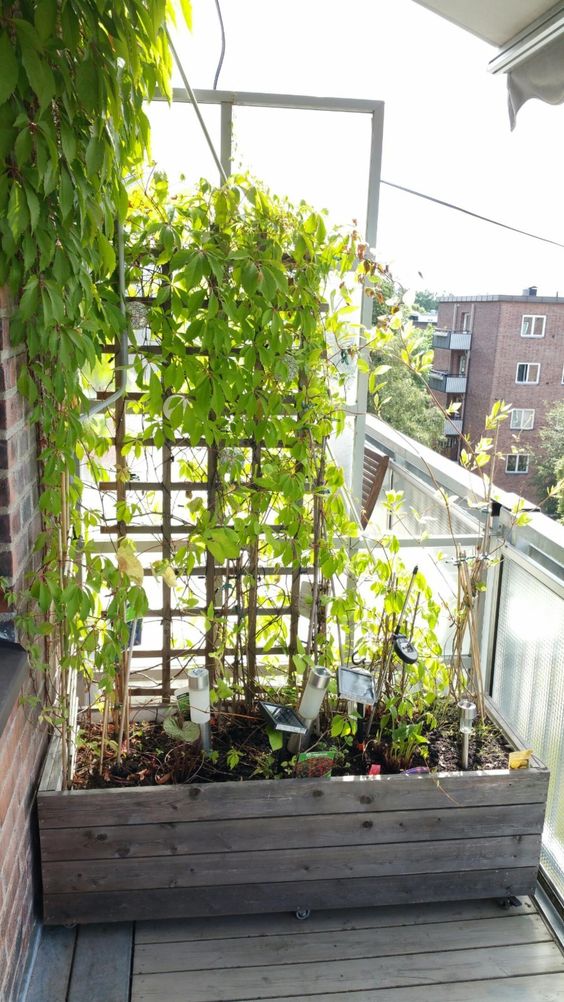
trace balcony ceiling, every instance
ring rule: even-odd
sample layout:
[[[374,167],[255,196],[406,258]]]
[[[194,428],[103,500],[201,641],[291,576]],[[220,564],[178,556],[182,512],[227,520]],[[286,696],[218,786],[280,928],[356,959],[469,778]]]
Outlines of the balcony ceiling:
[[[493,45],[498,46],[500,52],[490,63],[489,70],[494,73],[507,73],[510,123],[513,129],[517,112],[529,98],[536,98],[550,104],[564,103],[564,1],[555,4],[553,0],[414,0],[419,4]]]
[[[554,8],[554,0],[414,0],[418,3],[493,45],[501,48],[510,40],[538,18]]]

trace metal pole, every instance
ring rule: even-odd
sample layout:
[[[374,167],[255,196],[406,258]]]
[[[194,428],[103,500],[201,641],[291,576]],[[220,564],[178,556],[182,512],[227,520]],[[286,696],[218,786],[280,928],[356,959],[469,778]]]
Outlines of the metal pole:
[[[168,29],[166,29],[167,39],[176,64],[183,82],[184,87],[189,99],[193,106],[196,115],[205,137],[215,163],[217,167],[222,181],[227,181],[227,175],[215,149],[214,145],[200,110],[197,100],[186,75],[182,64],[173,43]]]
[[[384,106],[380,105],[372,112],[371,125],[371,141],[367,213],[365,238],[370,248],[376,246],[381,168]],[[351,481],[351,492],[359,511],[362,506],[362,490],[366,425],[366,414],[369,372],[363,372],[359,367],[357,375],[357,386],[354,422]],[[372,325],[373,299],[363,295],[361,307],[361,325],[369,329]],[[361,357],[363,345],[361,338],[360,351]]]
[[[229,102],[221,102],[221,120],[220,124],[221,134],[221,140],[220,151],[221,161],[224,172],[228,178],[232,172],[232,137],[233,115],[233,104]]]

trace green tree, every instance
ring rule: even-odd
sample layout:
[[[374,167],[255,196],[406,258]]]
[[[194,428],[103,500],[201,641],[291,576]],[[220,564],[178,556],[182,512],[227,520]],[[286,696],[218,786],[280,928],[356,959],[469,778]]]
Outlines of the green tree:
[[[414,306],[418,307],[421,310],[426,312],[437,311],[439,299],[445,294],[440,294],[427,289],[417,291],[414,301]]]
[[[377,390],[369,396],[369,410],[398,430],[431,448],[437,448],[443,435],[444,417],[434,404],[426,385],[427,377],[424,372],[414,373],[405,363],[402,353],[405,347],[403,329],[398,329],[385,345],[379,343],[377,348],[371,352],[370,361],[372,376],[371,383],[377,385]],[[404,291],[390,276],[385,276],[379,286],[379,294],[374,298],[373,323],[377,325],[380,318],[397,308],[395,302],[401,302]],[[432,326],[422,331],[415,332],[417,341],[417,353],[421,358],[432,349]],[[380,384],[376,383],[379,371],[384,375]]]
[[[535,455],[536,467],[534,482],[539,492],[545,513],[556,518],[563,515],[562,506],[562,498],[564,491],[564,402],[559,402],[547,412],[545,425],[540,432],[540,447]]]
[[[385,374],[385,384],[378,398],[370,398],[369,409],[383,420],[387,421],[391,426],[430,448],[437,448],[443,433],[444,418],[432,401],[431,397],[423,382],[422,377],[416,378],[401,361],[391,362],[386,355],[386,362],[390,367]],[[376,366],[384,362],[384,356],[380,357],[380,353],[374,353],[373,358]]]

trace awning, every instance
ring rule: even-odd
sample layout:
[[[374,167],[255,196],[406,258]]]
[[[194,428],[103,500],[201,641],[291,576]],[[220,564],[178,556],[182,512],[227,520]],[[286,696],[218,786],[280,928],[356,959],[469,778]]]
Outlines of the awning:
[[[506,72],[508,79],[509,111],[512,129],[519,108],[530,98],[536,98],[551,104],[564,103],[564,2],[554,4],[553,0],[414,0],[420,4],[500,49],[499,54],[488,64],[492,73]]]

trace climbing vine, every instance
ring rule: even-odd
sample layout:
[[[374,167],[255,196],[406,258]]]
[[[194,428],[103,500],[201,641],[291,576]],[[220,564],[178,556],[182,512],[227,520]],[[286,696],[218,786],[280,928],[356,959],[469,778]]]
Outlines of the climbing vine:
[[[29,590],[44,619],[40,624],[25,616],[19,626],[34,640],[43,632],[62,669],[56,684],[59,696],[68,690],[67,670],[74,655],[75,621],[85,622],[94,609],[92,589],[78,584],[76,570],[80,562],[80,483],[73,476],[77,451],[93,445],[80,420],[87,403],[80,372],[97,361],[103,344],[118,338],[124,324],[115,283],[116,231],[126,218],[128,197],[123,177],[147,155],[150,128],[142,104],[158,89],[169,95],[171,62],[166,35],[166,17],[174,13],[165,0],[135,0],[121,5],[98,0],[22,0],[3,4],[0,16],[0,285],[8,287],[15,304],[10,327],[13,344],[25,346],[17,385],[30,404],[30,419],[37,432],[43,530],[37,542],[42,564]],[[109,564],[99,572],[113,590],[130,590],[128,578]],[[65,698],[54,700],[64,732],[68,710]],[[42,647],[34,641],[30,653],[41,661]],[[190,18],[189,0],[182,0],[183,14]]]

